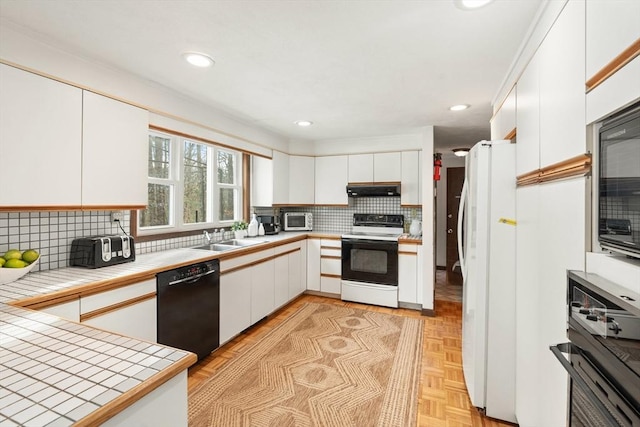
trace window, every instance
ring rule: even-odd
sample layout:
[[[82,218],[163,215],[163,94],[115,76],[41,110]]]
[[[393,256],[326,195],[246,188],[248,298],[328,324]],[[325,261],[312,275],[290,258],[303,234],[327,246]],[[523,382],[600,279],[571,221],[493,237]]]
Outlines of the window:
[[[241,179],[242,157],[239,152],[172,135],[152,131],[149,135],[148,172],[148,207],[138,215],[138,231],[140,235],[166,232],[196,230],[208,227],[228,226],[236,220],[241,218],[241,206],[242,184]]]

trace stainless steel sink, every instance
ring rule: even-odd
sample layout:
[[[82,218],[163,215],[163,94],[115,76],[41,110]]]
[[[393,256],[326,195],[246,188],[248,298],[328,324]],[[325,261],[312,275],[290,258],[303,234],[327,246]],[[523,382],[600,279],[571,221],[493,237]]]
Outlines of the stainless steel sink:
[[[266,243],[266,241],[244,240],[235,239],[231,239],[215,243],[213,243],[195,247],[195,249],[199,249],[222,252],[235,249],[239,249],[243,247],[251,246],[262,243]]]
[[[246,239],[248,240],[236,239],[230,239],[232,240],[227,240],[219,242],[219,244],[224,245],[228,245],[237,247],[241,247],[250,246],[262,243],[266,243],[266,241],[258,241],[252,240]]]
[[[200,249],[214,251],[223,252],[221,251],[226,251],[239,248],[236,246],[216,243],[214,244],[209,244],[195,247],[195,249]]]

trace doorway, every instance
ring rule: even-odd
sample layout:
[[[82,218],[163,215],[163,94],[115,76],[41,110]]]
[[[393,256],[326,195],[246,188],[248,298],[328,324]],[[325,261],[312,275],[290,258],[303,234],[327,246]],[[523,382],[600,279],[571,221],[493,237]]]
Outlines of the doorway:
[[[447,195],[446,224],[447,228],[446,245],[446,284],[452,285],[462,286],[463,281],[458,261],[457,233],[458,221],[458,211],[465,174],[465,167],[450,167],[446,169],[447,177]]]

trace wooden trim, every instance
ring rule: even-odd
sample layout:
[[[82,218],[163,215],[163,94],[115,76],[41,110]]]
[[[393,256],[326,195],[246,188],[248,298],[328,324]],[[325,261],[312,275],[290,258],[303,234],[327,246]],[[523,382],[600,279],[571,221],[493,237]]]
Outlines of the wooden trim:
[[[398,251],[398,255],[406,255],[417,256],[417,252],[400,251]]]
[[[97,309],[80,315],[80,322],[83,322],[92,318],[100,316],[138,303],[152,299],[156,297],[156,291],[150,293],[136,297],[114,304]]]
[[[422,207],[422,205],[420,204],[402,204],[401,202],[401,207],[406,208],[414,208],[421,209]]]
[[[93,287],[90,289],[85,290],[81,292],[81,296],[88,296],[96,294],[105,292],[127,286],[139,283],[143,281],[152,280],[156,280],[156,273],[150,274],[145,272],[143,273],[139,273],[125,278],[116,282],[111,281],[103,285]]]
[[[506,136],[502,139],[508,140],[512,140],[516,137],[517,133],[517,128],[513,128],[510,132],[508,132]]]
[[[97,409],[73,424],[76,427],[89,427],[101,425],[106,421],[129,407],[133,404],[177,375],[184,371],[197,362],[197,356],[190,352],[189,354],[146,380]]]
[[[435,270],[441,270],[443,271],[447,269],[446,266],[441,266],[437,265],[435,268],[437,269]]]
[[[249,155],[245,153],[242,157],[243,164],[242,171],[242,209],[241,207],[242,214],[242,218],[246,218],[248,223],[250,219],[251,188],[251,159]]]
[[[326,234],[318,233],[313,233],[309,237],[309,238],[316,239],[337,240],[341,240],[341,235]]]
[[[342,259],[341,256],[333,256],[325,255],[321,255],[320,259],[333,259],[340,260]]]
[[[279,257],[281,255],[273,255],[259,260],[253,261],[249,263],[234,267],[225,270],[220,272],[220,276],[251,267],[270,261],[275,259]]]
[[[119,210],[142,209],[146,208],[146,205],[106,205],[102,206],[84,205],[49,206],[45,205],[34,205],[32,206],[22,205],[20,206],[0,206],[0,212],[14,212],[37,211],[61,212],[64,211],[88,211]]]
[[[586,94],[601,84],[610,77],[640,54],[640,37],[594,75],[586,81]]]
[[[516,86],[516,84],[514,83],[501,101],[499,105],[495,110],[489,120],[490,124],[495,118],[501,109],[511,93],[511,92]]]
[[[326,246],[322,245],[320,247],[321,251],[322,249],[333,250],[341,250],[341,247],[330,246]]]
[[[320,275],[321,277],[334,278],[341,279],[341,275],[330,274],[322,273]]]
[[[219,147],[225,148],[240,152],[244,154],[251,154],[257,156],[266,158],[271,160],[271,157],[266,156],[262,154],[251,152],[226,144],[216,141],[205,138],[182,132],[166,128],[151,124],[149,124],[149,129],[160,132],[166,133],[184,138],[201,142]]]
[[[24,304],[20,301],[12,303],[9,303],[9,305],[36,310],[40,310],[49,307],[68,302],[76,300],[80,298],[80,294],[72,294],[66,295],[53,299],[39,302],[32,304]]]
[[[301,248],[295,248],[281,253],[275,254],[275,257],[278,258],[287,255],[297,252],[301,251]]]
[[[590,153],[586,153],[549,166],[517,176],[517,186],[523,186],[536,184],[553,181],[566,178],[580,176],[585,176],[591,172],[592,159]]]

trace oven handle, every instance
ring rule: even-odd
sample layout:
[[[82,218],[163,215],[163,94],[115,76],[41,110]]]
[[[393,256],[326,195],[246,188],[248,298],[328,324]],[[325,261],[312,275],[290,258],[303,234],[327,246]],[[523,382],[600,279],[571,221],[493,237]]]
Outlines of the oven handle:
[[[399,242],[392,240],[382,240],[368,239],[364,239],[356,238],[358,239],[348,238],[342,238],[341,241],[342,244],[351,244],[351,245],[355,244],[359,245],[364,244],[373,244],[380,248],[384,247],[388,248],[392,250],[397,248]]]
[[[572,365],[563,355],[563,353],[570,354],[582,354],[582,350],[570,342],[550,346],[550,349],[563,366],[570,376],[572,380],[581,388],[585,395],[598,410],[605,419],[613,426],[620,425],[618,421],[616,420],[575,369]]]

